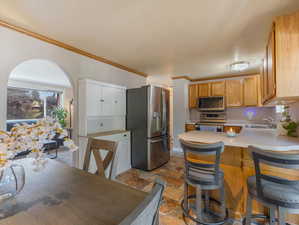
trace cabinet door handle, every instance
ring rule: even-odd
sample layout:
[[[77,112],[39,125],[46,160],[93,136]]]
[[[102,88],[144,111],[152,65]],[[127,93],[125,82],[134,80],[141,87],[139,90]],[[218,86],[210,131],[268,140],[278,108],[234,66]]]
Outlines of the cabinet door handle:
[[[104,99],[101,99],[100,102],[104,102]]]
[[[125,137],[127,137],[127,134],[122,135]]]

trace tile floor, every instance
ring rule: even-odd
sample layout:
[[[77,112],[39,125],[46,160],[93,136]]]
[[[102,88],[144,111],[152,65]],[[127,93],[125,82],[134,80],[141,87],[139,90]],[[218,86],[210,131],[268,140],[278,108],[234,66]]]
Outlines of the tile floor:
[[[183,196],[183,190],[184,186],[183,179],[183,158],[178,156],[172,156],[170,162],[160,168],[150,172],[146,172],[141,170],[133,169],[118,176],[117,179],[119,181],[134,188],[145,191],[150,191],[152,187],[154,181],[158,176],[167,182],[167,185],[163,197],[163,203],[160,209],[160,225],[183,225],[185,224],[182,218],[182,213],[180,205],[180,202]]]
[[[184,182],[183,179],[183,169],[184,165],[183,156],[179,155],[174,155],[168,163],[160,168],[150,172],[142,171],[143,170],[132,169],[118,176],[117,180],[122,183],[130,186],[137,189],[145,191],[150,191],[152,187],[155,178],[160,177],[167,182],[167,186],[164,193],[163,198],[163,202],[160,209],[160,225],[186,225],[182,217],[182,211],[180,205],[180,203],[183,197]],[[238,224],[238,221],[230,221],[229,224]],[[188,224],[192,225],[196,223],[188,221]]]
[[[154,180],[158,177],[160,177],[167,182],[167,185],[163,195],[163,202],[160,209],[160,225],[185,225],[182,214],[180,203],[183,197],[184,184],[183,177],[184,160],[182,155],[173,155],[170,161],[162,167],[150,172],[142,171],[143,170],[132,169],[118,176],[117,179],[120,182],[133,188],[148,192],[151,190]],[[70,152],[64,151],[59,151],[57,160],[72,166],[72,156]],[[227,224],[240,225],[239,221],[231,221]],[[188,221],[188,225],[196,225],[192,221]]]

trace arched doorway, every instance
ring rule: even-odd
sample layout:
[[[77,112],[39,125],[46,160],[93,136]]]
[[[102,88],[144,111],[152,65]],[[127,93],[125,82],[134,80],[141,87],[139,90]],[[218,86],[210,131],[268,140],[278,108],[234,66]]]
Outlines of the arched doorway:
[[[13,126],[18,123],[33,123],[42,118],[49,116],[53,116],[57,115],[61,117],[62,114],[66,113],[67,117],[59,122],[69,130],[70,136],[72,136],[73,122],[73,101],[74,97],[72,84],[67,74],[55,63],[48,60],[40,59],[31,59],[18,64],[11,72],[8,80],[7,93],[7,102],[6,125],[8,131]],[[70,153],[58,152],[58,159],[70,165],[73,165],[73,157]]]

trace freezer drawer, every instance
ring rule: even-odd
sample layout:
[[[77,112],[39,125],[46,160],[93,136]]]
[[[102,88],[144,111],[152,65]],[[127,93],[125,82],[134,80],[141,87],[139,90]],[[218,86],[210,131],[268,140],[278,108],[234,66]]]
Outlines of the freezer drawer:
[[[156,137],[158,138],[154,138],[148,139],[148,164],[148,170],[152,170],[159,167],[164,164],[168,162],[170,158],[169,138],[170,137]]]

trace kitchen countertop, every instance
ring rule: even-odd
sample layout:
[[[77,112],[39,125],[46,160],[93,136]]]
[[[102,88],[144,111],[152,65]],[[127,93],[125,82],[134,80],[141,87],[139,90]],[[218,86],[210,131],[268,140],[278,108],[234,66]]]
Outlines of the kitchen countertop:
[[[86,138],[93,137],[107,136],[111,135],[125,133],[130,131],[126,130],[111,130],[113,131],[109,131],[99,132],[87,134],[87,136],[79,136],[82,137],[88,137]]]
[[[184,133],[179,135],[179,138],[187,141],[207,143],[212,143],[222,141],[224,142],[225,146],[230,146],[247,148],[249,145],[253,145],[259,147],[269,150],[278,151],[284,151],[299,150],[299,138],[290,137],[284,136],[277,136],[275,130],[265,129],[255,129],[251,128],[249,129],[243,128],[240,134],[235,137],[227,137],[225,133],[219,133],[207,131],[192,131]]]

